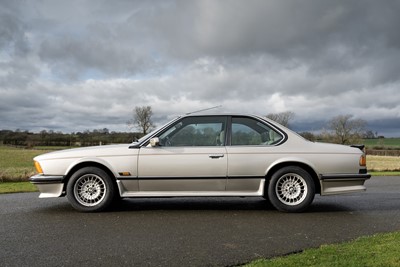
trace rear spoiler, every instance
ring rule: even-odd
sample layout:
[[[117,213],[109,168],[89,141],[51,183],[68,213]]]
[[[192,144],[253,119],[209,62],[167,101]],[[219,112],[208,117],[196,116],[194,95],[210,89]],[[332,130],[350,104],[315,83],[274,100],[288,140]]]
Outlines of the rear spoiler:
[[[364,152],[365,145],[361,144],[359,145],[351,145],[351,147],[357,148]]]

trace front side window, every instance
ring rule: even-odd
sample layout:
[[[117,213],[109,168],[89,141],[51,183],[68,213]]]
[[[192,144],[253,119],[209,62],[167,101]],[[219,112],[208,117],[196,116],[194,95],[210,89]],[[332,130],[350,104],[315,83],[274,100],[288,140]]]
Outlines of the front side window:
[[[237,146],[242,145],[273,145],[278,143],[284,138],[281,134],[267,125],[255,119],[246,117],[232,117],[232,134],[231,145]]]
[[[225,135],[226,117],[188,117],[181,120],[172,126],[159,136],[160,144],[162,146],[221,146],[225,145]]]

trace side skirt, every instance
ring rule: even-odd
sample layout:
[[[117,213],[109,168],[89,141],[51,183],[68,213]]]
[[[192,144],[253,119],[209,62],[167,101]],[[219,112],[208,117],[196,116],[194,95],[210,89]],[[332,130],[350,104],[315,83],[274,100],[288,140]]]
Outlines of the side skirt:
[[[137,190],[136,183],[131,179],[118,179],[117,183],[121,197],[204,197],[227,196],[263,196],[264,192],[265,179],[261,179],[257,178],[260,180],[258,188],[256,190],[236,191],[209,191],[172,191],[141,191]],[[170,181],[177,181],[174,179]]]

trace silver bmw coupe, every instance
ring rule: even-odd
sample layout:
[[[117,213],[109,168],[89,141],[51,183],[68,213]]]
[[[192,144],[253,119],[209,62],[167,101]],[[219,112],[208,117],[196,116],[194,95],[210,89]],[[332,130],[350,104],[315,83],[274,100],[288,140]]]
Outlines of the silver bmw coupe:
[[[231,115],[189,115],[178,117],[134,143],[81,148],[58,151],[37,156],[34,161],[38,174],[31,177],[30,181],[38,187],[41,198],[66,196],[73,207],[80,211],[88,212],[101,211],[109,207],[112,202],[119,198],[219,196],[263,197],[269,200],[276,209],[286,212],[302,212],[310,206],[316,194],[329,195],[365,191],[364,182],[371,177],[366,170],[366,159],[363,147],[311,142],[306,140],[294,132],[268,119],[258,116],[229,114]]]

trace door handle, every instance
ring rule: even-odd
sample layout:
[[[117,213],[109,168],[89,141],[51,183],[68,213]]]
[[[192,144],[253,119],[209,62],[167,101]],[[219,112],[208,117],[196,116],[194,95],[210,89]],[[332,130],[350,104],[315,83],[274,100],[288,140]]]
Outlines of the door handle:
[[[224,157],[224,154],[216,154],[214,155],[209,155],[209,158],[214,159],[216,159]]]

